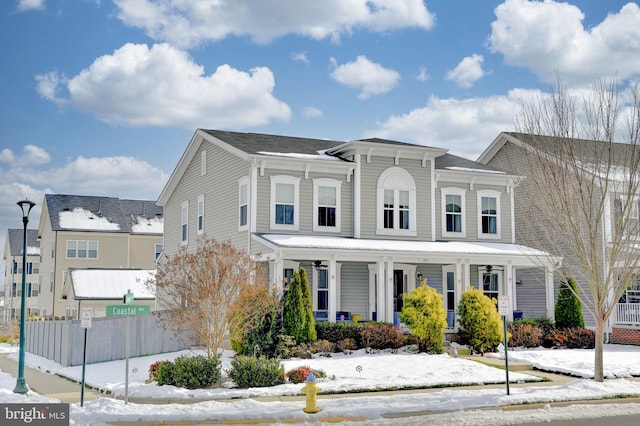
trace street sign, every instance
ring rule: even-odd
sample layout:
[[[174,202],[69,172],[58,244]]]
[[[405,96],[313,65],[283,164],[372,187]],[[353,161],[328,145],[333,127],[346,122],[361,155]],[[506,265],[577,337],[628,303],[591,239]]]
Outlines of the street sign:
[[[106,316],[120,317],[137,316],[143,316],[150,315],[150,305],[110,305],[106,307]]]
[[[81,310],[81,328],[91,328],[92,326],[92,308],[90,307],[83,307]]]
[[[498,310],[500,315],[503,316],[509,316],[509,299],[507,295],[499,295],[498,298]]]
[[[134,300],[134,296],[130,289],[128,290],[126,294],[123,295],[123,303],[127,305],[132,305]]]

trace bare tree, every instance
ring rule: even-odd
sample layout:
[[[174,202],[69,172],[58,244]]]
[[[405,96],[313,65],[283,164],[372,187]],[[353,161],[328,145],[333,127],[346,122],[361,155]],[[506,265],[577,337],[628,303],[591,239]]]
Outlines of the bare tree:
[[[529,228],[524,234],[527,243],[565,257],[563,265],[576,278],[582,290],[578,295],[584,307],[594,318],[596,334],[594,380],[604,381],[603,350],[605,326],[617,304],[637,272],[639,257],[638,245],[640,234],[639,220],[640,172],[640,99],[637,85],[621,92],[616,81],[598,80],[589,89],[573,96],[558,76],[556,87],[551,87],[551,93],[522,103],[516,124],[526,161],[518,172],[526,177],[518,190],[526,195],[527,201],[518,220]]]
[[[165,309],[167,314],[159,317],[164,327],[171,330],[180,341],[187,343],[194,343],[205,346],[209,357],[217,355],[219,350],[228,347],[229,317],[229,308],[238,296],[241,286],[252,281],[258,270],[258,265],[243,251],[236,249],[230,242],[221,242],[205,237],[199,238],[195,252],[189,252],[183,248],[174,255],[162,258],[158,263],[155,282],[158,304]]]

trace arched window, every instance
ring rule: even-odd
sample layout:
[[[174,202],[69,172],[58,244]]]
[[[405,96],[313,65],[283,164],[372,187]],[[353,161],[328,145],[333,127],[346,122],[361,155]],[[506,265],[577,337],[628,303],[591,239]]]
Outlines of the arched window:
[[[411,175],[404,169],[397,167],[393,167],[384,171],[380,176],[378,180],[377,193],[377,233],[389,235],[416,235],[416,188],[415,183]]]

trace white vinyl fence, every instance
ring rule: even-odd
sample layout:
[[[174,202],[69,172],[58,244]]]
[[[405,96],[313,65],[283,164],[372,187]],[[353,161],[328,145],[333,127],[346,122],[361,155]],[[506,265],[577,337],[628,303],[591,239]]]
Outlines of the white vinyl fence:
[[[126,359],[126,327],[130,326],[129,345],[129,356],[134,357],[182,350],[188,347],[177,340],[171,331],[163,329],[157,322],[157,316],[162,313],[155,312],[148,316],[116,317],[92,318],[92,327],[87,329],[87,342],[86,363],[92,363]],[[56,362],[64,366],[72,366],[81,365],[83,360],[84,335],[85,329],[81,327],[81,320],[56,320],[54,321],[26,321],[25,326],[25,351]]]

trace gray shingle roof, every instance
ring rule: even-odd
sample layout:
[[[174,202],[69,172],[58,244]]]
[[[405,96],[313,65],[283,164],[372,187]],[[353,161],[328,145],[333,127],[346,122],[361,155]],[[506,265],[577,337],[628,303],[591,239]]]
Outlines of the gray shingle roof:
[[[454,155],[447,153],[441,156],[435,158],[435,169],[444,169],[452,167],[462,168],[496,172],[501,172],[501,170],[478,162]]]
[[[201,130],[249,154],[256,154],[260,152],[270,152],[293,153],[314,155],[321,151],[327,150],[343,144],[344,142],[333,141],[329,140],[305,138],[254,133],[246,133],[215,130]]]
[[[24,229],[8,229],[9,248],[11,256],[21,256],[23,248],[23,237]],[[33,229],[27,229],[27,247],[40,247],[40,243],[38,239],[37,240],[38,231]]]
[[[69,230],[69,228],[63,228],[60,224],[59,218],[61,212],[72,211],[76,208],[80,208],[89,211],[99,218],[106,218],[110,222],[119,226],[118,230],[107,232],[115,232],[130,233],[133,219],[132,215],[152,218],[163,214],[162,207],[157,206],[155,201],[143,200],[123,200],[113,197],[52,194],[46,194],[45,197],[48,209],[49,217],[53,231],[64,230]]]

